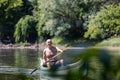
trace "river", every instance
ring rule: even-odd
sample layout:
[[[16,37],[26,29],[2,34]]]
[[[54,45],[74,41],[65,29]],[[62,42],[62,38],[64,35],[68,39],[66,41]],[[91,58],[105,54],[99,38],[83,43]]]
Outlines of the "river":
[[[61,78],[64,78],[60,76],[56,77],[52,77],[52,79],[51,78],[51,76],[48,76],[44,74],[38,74],[37,71],[32,74],[29,74],[37,67],[39,67],[39,60],[41,56],[42,58],[42,51],[37,49],[0,49],[0,80],[2,80],[65,80]],[[77,61],[77,57],[75,60],[75,56],[80,55],[85,52],[86,53],[86,49],[82,48],[81,49],[79,48],[74,49],[76,48],[72,49],[70,49],[64,50],[66,51],[62,54],[58,56],[58,59],[64,59],[65,63],[68,64],[73,63]],[[105,50],[107,51],[103,50],[102,51],[100,50],[90,50],[92,51],[88,51],[87,55],[85,54],[82,58],[87,57],[88,59],[93,57],[91,56],[97,55],[92,53],[100,53],[99,57],[97,58],[101,58],[98,60],[102,60],[104,64],[104,60],[109,59],[109,57],[110,56],[106,55],[106,52],[111,54],[114,55],[118,55],[115,57],[113,56],[112,58],[113,60],[113,57],[118,60],[120,55],[120,50],[112,51]],[[92,63],[90,63],[90,65],[94,63],[94,65],[98,64],[99,62],[92,61]],[[112,61],[112,65],[114,63],[116,63]],[[85,63],[87,59],[85,58]],[[93,59],[89,59],[91,60],[87,62],[89,62]],[[93,66],[92,66],[93,68],[95,67]],[[13,69],[13,73],[12,71]],[[95,59],[96,61],[96,58]]]
[[[28,79],[22,79],[25,78],[33,78],[33,80],[37,80],[41,79],[39,77],[41,76],[28,74],[27,75],[25,74],[19,74],[19,72],[18,70],[18,74],[13,74],[12,70],[10,73],[10,69],[13,69],[11,68],[16,69],[16,68],[19,69],[19,68],[22,69],[20,68],[25,69],[33,69],[33,70],[37,67],[39,66],[39,58],[42,57],[42,51],[35,49],[0,49],[0,71],[1,69],[0,74],[0,80],[30,80]],[[75,55],[81,52],[83,50],[76,49],[74,50],[67,50],[62,54],[57,57],[59,58],[63,58],[65,62],[66,63],[70,63],[72,62],[72,58],[74,54]],[[7,70],[8,68],[8,72]]]

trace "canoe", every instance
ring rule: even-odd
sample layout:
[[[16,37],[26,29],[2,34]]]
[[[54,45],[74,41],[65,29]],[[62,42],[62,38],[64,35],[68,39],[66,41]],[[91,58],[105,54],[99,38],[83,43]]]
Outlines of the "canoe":
[[[40,71],[43,71],[44,73],[47,72],[52,72],[52,70],[56,73],[55,74],[61,75],[65,75],[69,70],[74,70],[79,68],[81,64],[82,61],[80,60],[76,62],[69,64],[63,65],[65,66],[53,67],[51,70],[51,68],[45,67],[43,65],[43,61],[41,57],[40,59]],[[55,69],[53,69],[54,67]]]
[[[40,58],[40,80],[64,80],[64,76],[68,74],[68,71],[72,70],[73,71],[73,70],[78,70],[82,64],[82,60],[79,60],[78,61],[70,64],[67,64],[63,66],[59,66],[59,67],[57,67],[57,69],[54,70],[54,69],[51,70],[50,68],[47,67],[43,67],[43,60]],[[53,67],[54,68],[54,67]]]
[[[40,74],[46,74],[50,73],[50,75],[52,71],[50,71],[50,68],[44,67],[42,66],[43,62],[41,58],[40,59],[40,64],[39,62],[40,66],[34,73],[33,71],[35,70],[33,69],[23,68],[19,68],[11,66],[0,66],[0,73],[9,74],[31,74],[32,71],[33,73],[32,75],[40,75],[38,74],[42,75]],[[79,68],[81,64],[81,60],[78,61],[74,63],[65,65],[66,66],[58,67],[55,71],[55,73],[58,75],[65,75],[69,70],[73,70]]]

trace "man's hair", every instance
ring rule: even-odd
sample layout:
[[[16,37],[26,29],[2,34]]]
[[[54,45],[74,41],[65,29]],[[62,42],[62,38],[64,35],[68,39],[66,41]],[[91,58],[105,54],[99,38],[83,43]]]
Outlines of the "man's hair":
[[[49,41],[53,42],[52,41],[51,39],[47,39],[46,42],[47,43]]]

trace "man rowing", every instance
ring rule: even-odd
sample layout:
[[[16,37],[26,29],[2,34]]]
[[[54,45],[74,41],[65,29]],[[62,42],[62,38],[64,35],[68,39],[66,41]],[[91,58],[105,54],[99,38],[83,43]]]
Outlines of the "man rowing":
[[[49,39],[47,41],[46,39],[46,43],[47,47],[43,50],[43,65],[48,66],[46,67],[51,67],[52,65],[56,65],[61,64],[59,65],[63,66],[63,59],[59,60],[57,60],[56,56],[57,58],[56,54],[57,56],[57,52],[59,52],[64,53],[62,52],[64,51],[59,48],[52,45],[52,41],[53,40]]]

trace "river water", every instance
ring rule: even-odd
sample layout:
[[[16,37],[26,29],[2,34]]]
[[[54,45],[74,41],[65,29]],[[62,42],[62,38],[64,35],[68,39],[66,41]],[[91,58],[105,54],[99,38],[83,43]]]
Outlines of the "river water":
[[[3,66],[6,67],[11,67],[15,68],[13,67],[20,69],[18,68],[23,68],[28,69],[35,68],[38,64],[38,56],[39,58],[41,51],[40,53],[40,50],[38,54],[38,50],[28,49],[0,49],[0,66],[3,67]],[[10,72],[7,73],[7,74],[3,72],[0,72],[0,80],[25,80],[22,78],[28,78],[31,76],[29,75],[30,76],[26,75],[28,76],[21,74],[23,75],[19,74],[13,74]]]
[[[9,70],[9,67],[18,68],[30,69],[34,69],[39,66],[39,58],[42,57],[42,51],[35,49],[37,50],[33,49],[0,49],[0,68],[4,69],[4,67],[6,68],[7,66]],[[14,74],[10,72],[6,73],[0,71],[0,80],[43,80],[39,78],[41,77],[37,75],[26,74],[28,75],[24,74]],[[75,55],[81,52],[82,50],[77,49],[75,50],[66,50],[64,53],[64,54],[59,55],[58,58],[62,58],[64,59],[66,63],[71,63],[72,61],[72,60],[73,55]],[[73,53],[75,54],[71,54],[72,53]]]
[[[64,77],[58,76],[59,77],[54,77],[51,79],[51,77],[44,74],[37,74],[31,75],[29,70],[33,69],[32,70],[32,71],[37,67],[39,67],[39,60],[42,56],[42,51],[35,49],[0,49],[0,80],[64,80],[66,79],[61,79]],[[81,55],[81,53],[83,53],[87,51],[86,49],[82,49],[76,48],[78,49],[70,49],[64,50],[66,51],[62,54],[58,56],[58,59],[64,59],[65,63],[68,64],[76,62],[75,60],[78,60],[74,58],[78,55],[82,56]],[[102,58],[103,60],[107,60],[105,59],[109,57],[106,54],[105,56],[106,52],[105,50],[105,52],[100,50],[101,51],[96,53],[99,53],[100,53],[100,58]],[[114,55],[112,54],[117,55],[118,59],[119,59],[120,54],[120,50],[116,51],[107,51],[107,53]],[[96,51],[95,49],[95,51],[91,50],[90,52],[89,49],[87,54],[85,57],[90,57],[91,55],[95,55],[96,54],[92,54],[97,52]],[[19,69],[20,69],[20,70],[16,71],[19,73],[14,73],[10,72],[10,70],[11,68],[16,69],[14,70]],[[21,68],[25,70],[23,70],[25,72],[27,69],[29,73],[25,74],[21,74],[22,71],[21,70]],[[7,72],[7,73],[4,71],[5,69]],[[82,57],[84,58],[84,56]],[[70,77],[69,75],[68,77]],[[71,80],[73,80],[72,78]],[[116,57],[115,58],[116,60]]]

